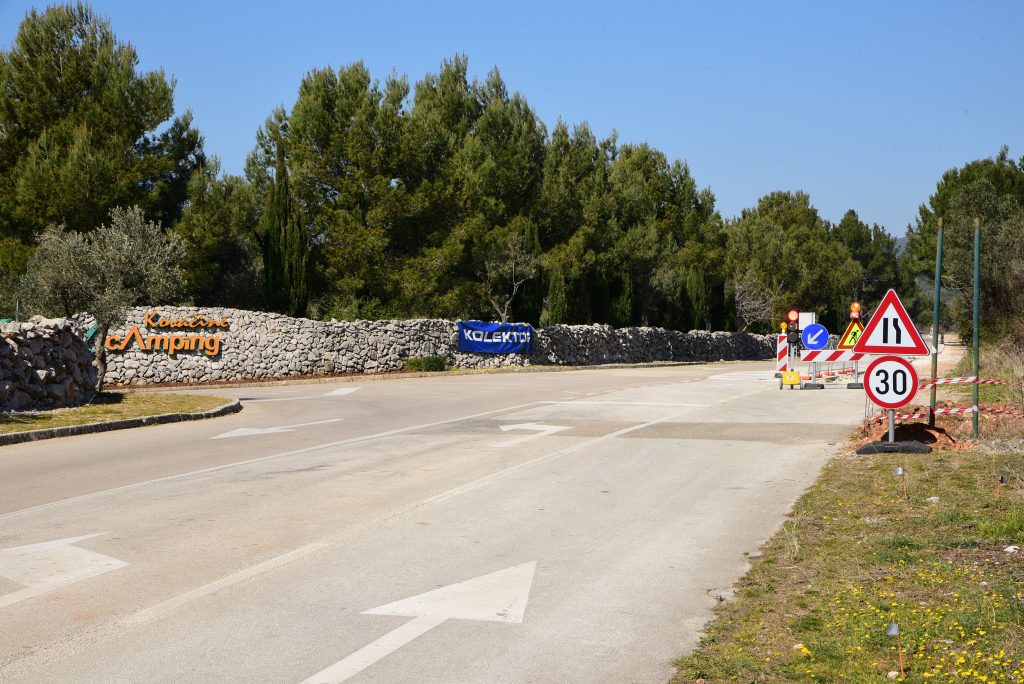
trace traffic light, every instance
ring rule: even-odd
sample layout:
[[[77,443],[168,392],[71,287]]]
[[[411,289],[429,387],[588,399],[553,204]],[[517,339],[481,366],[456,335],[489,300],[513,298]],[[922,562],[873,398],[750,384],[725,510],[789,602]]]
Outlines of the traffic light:
[[[786,324],[787,328],[788,344],[796,348],[800,343],[799,316],[799,309],[790,309],[787,313],[787,319]]]
[[[799,331],[799,309],[790,309],[787,313],[787,327],[789,331]]]
[[[850,310],[849,319],[859,319],[860,315],[861,306],[859,302],[852,302],[850,305]]]

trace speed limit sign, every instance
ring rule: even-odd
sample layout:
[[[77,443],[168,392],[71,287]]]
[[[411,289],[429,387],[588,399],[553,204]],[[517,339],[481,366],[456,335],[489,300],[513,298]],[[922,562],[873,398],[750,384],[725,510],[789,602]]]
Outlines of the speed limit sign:
[[[895,356],[882,356],[873,361],[865,370],[864,385],[868,397],[878,406],[888,409],[900,408],[910,403],[916,394],[919,382],[917,373],[910,362],[904,358]]]

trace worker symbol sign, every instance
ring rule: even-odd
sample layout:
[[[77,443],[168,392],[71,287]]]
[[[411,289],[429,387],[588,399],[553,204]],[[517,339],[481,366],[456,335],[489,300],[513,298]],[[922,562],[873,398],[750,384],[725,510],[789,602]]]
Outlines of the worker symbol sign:
[[[870,354],[893,354],[913,356],[921,356],[929,354],[929,350],[895,291],[890,289],[885,295],[866,327],[852,348],[854,352]]]
[[[837,344],[836,349],[843,350],[847,350],[852,349],[860,337],[864,329],[863,325],[858,318],[851,321]]]
[[[875,359],[866,369],[864,379],[864,388],[869,398],[878,406],[888,409],[900,408],[910,403],[917,393],[919,380],[916,371],[908,360],[895,356],[885,356]]]

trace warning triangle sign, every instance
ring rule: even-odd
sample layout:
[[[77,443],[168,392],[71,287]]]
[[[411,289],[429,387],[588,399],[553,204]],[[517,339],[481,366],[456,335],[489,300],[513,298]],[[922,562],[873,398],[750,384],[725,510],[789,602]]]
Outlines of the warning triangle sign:
[[[859,319],[852,319],[837,344],[836,349],[843,350],[847,350],[852,349],[864,330],[864,326]]]
[[[888,354],[916,356],[929,354],[929,350],[895,291],[890,289],[886,294],[853,347],[853,352],[873,354]]]

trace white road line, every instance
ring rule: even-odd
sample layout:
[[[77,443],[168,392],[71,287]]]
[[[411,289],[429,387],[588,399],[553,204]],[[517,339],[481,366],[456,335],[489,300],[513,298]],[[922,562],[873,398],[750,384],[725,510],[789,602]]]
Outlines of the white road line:
[[[589,400],[563,401],[546,400],[538,402],[542,404],[577,405],[615,405],[638,406],[664,406],[687,407],[706,407],[708,403],[684,403],[662,402],[622,401]]]
[[[291,432],[295,428],[337,422],[344,420],[340,418],[333,418],[324,420],[291,425],[261,428],[255,427],[244,427],[210,437],[211,440],[256,435],[277,434],[285,432]]]
[[[132,626],[140,625],[160,617],[188,603],[244,581],[251,578],[321,550],[330,547],[326,543],[311,543],[238,572],[179,595],[136,613],[126,618],[125,623]]]
[[[318,398],[317,396],[300,396],[298,397],[276,398],[252,398],[243,400],[244,403],[253,403],[258,402],[263,403],[280,402],[302,400],[306,400]]]
[[[395,429],[369,435],[330,442],[303,448],[178,474],[130,484],[55,501],[1,514],[0,521],[19,515],[67,504],[74,503],[147,486],[180,480],[244,466],[317,451],[324,449],[352,444],[437,426],[444,425],[500,413],[515,411],[537,406],[536,401],[454,418]]]

